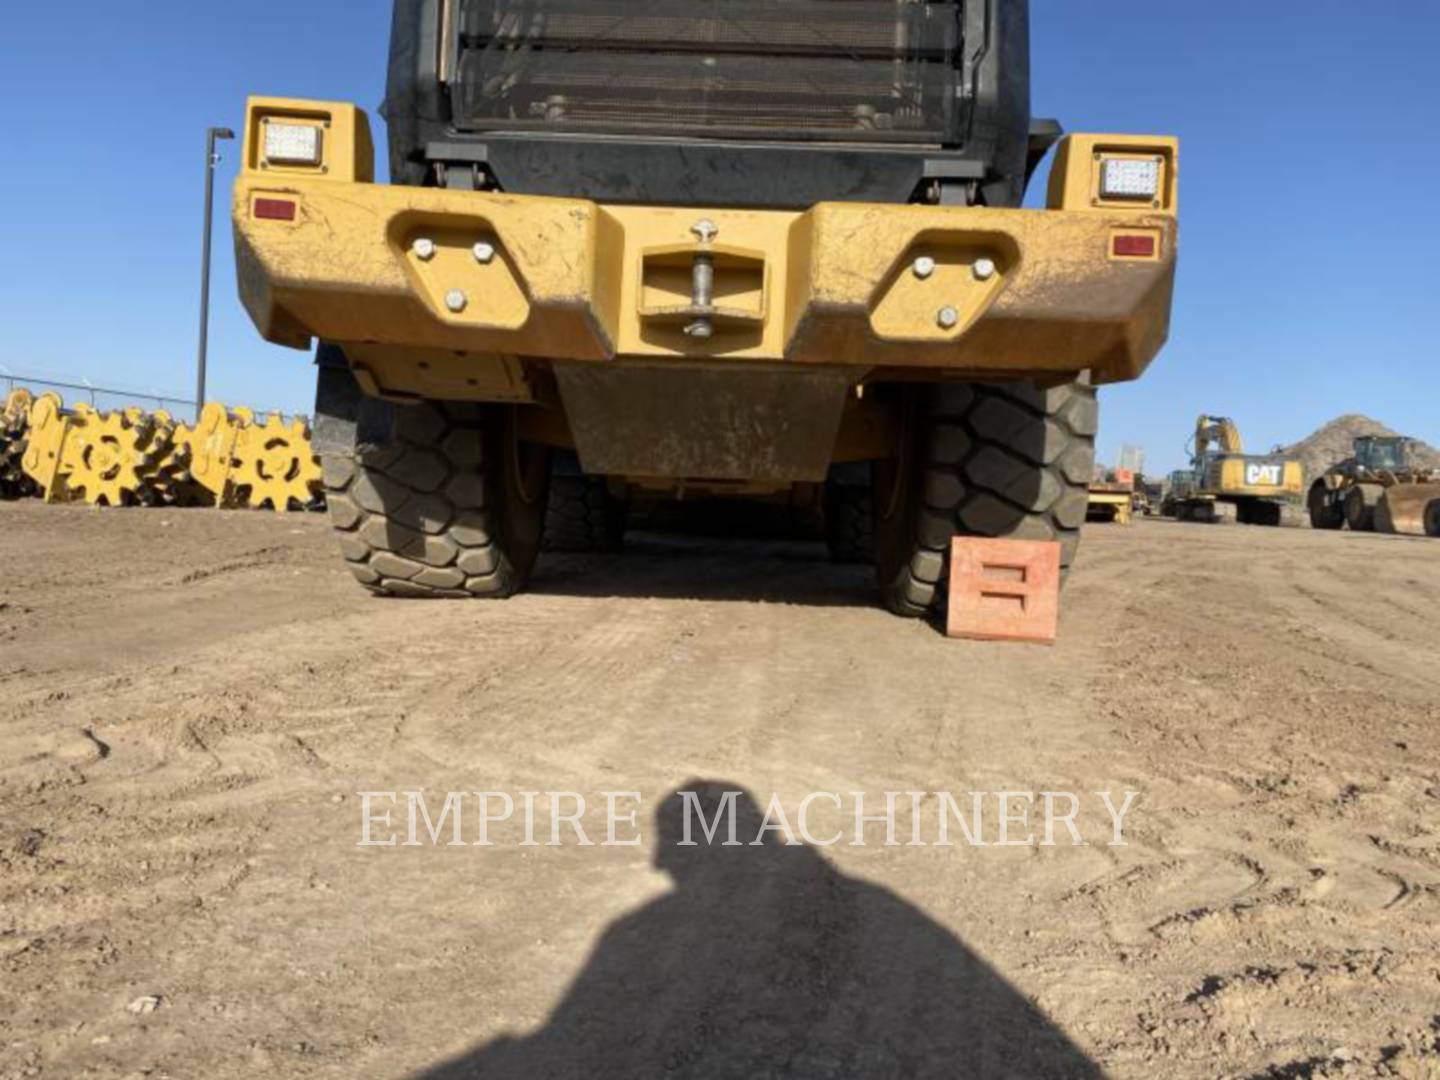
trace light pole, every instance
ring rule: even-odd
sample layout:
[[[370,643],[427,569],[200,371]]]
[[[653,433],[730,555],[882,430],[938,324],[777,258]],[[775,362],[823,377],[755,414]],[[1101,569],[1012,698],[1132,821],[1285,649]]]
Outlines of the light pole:
[[[202,260],[200,322],[197,362],[196,419],[205,406],[206,392],[210,283],[214,179],[215,167],[219,160],[216,148],[217,140],[233,140],[236,134],[228,128],[210,127],[207,134],[205,196]]]

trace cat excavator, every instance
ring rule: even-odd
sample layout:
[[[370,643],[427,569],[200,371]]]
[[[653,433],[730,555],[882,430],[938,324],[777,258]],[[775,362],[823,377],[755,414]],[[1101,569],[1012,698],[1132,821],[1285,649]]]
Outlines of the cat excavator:
[[[1299,497],[1303,491],[1303,470],[1298,460],[1278,454],[1246,455],[1238,425],[1228,417],[1203,415],[1198,418],[1191,444],[1191,480],[1173,501],[1175,516],[1181,520],[1212,522],[1234,520],[1242,524],[1280,526],[1283,500]]]

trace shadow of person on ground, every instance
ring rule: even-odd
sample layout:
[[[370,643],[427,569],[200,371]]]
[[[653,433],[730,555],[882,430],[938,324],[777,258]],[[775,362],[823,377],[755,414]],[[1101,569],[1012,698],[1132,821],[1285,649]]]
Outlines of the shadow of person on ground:
[[[524,1038],[503,1037],[421,1074],[422,1080],[480,1077],[520,1080],[645,1080],[656,1077],[719,1078],[1099,1077],[1102,1073],[1049,1020],[943,927],[886,889],[842,875],[809,846],[787,846],[783,834],[766,831],[762,845],[753,846],[763,815],[749,794],[721,784],[696,781],[670,794],[657,807],[657,865],[674,878],[676,890],[613,924],[543,1028]],[[726,818],[708,842],[701,822],[733,808],[737,846],[729,846]],[[688,812],[694,846],[682,846]]]

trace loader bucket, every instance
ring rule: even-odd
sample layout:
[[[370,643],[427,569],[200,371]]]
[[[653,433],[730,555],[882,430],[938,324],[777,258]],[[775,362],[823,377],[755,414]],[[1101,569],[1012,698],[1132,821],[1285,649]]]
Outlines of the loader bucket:
[[[1388,488],[1377,506],[1375,514],[1375,526],[1377,531],[1419,536],[1427,535],[1427,508],[1440,499],[1440,483],[1401,483]],[[1429,517],[1433,518],[1437,515],[1431,510]]]

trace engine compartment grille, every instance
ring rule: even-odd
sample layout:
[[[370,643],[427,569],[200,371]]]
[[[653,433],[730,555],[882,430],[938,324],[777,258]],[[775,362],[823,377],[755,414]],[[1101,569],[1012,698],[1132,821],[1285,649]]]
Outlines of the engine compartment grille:
[[[526,129],[673,136],[944,143],[957,131],[962,5],[906,0],[463,0],[458,29],[458,66],[451,92],[455,126],[466,131]]]

